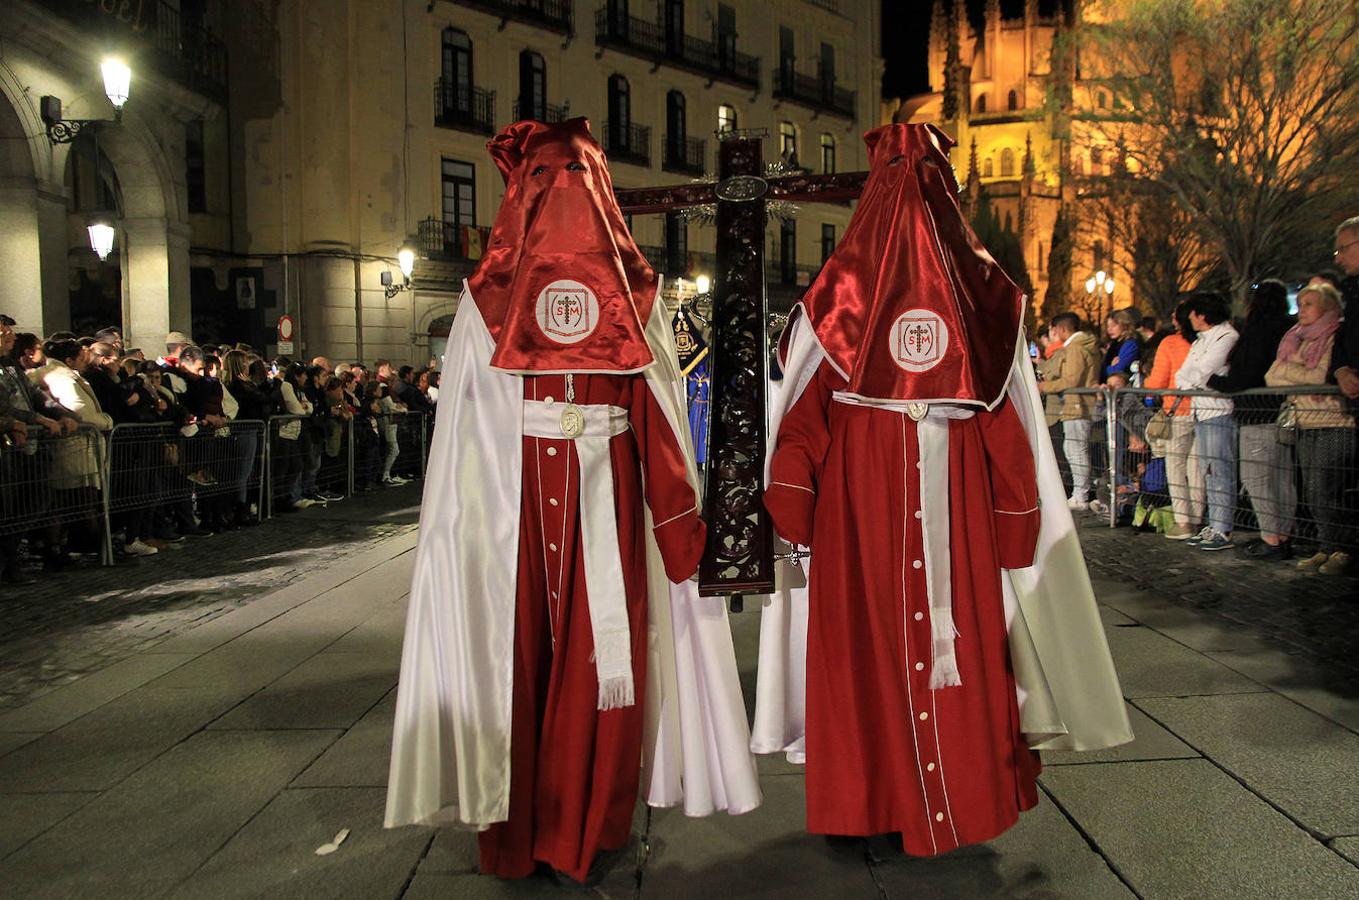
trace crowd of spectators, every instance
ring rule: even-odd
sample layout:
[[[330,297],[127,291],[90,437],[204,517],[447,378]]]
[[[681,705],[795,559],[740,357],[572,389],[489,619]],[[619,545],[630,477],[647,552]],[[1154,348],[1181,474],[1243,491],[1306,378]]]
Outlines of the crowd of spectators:
[[[1254,560],[1294,560],[1299,571],[1335,575],[1352,573],[1359,530],[1357,459],[1359,408],[1359,216],[1341,223],[1335,234],[1334,256],[1338,269],[1319,272],[1296,290],[1296,315],[1290,314],[1288,285],[1271,279],[1254,284],[1244,316],[1234,321],[1229,301],[1215,292],[1195,292],[1177,306],[1170,329],[1127,308],[1114,311],[1105,322],[1103,348],[1075,313],[1060,313],[1049,322],[1036,360],[1050,428],[1068,466],[1071,508],[1115,515],[1206,552],[1233,549]],[[1233,539],[1246,512],[1259,535],[1247,543]],[[1115,404],[1113,440],[1101,434],[1110,404]],[[1310,543],[1311,553],[1295,553],[1294,543]],[[1328,386],[1323,393],[1305,393],[1307,386]],[[1107,445],[1112,444],[1114,465],[1108,466]],[[1109,472],[1099,486],[1095,471]]]
[[[419,459],[402,458],[403,437],[429,422],[437,401],[439,372],[377,360],[371,367],[357,361],[333,365],[324,356],[305,362],[282,357],[267,360],[247,345],[200,346],[178,331],[167,335],[162,353],[124,347],[119,328],[106,328],[87,338],[63,331],[46,337],[16,332],[14,320],[0,314],[0,542],[0,583],[23,584],[33,580],[23,567],[24,555],[51,571],[72,566],[75,553],[97,553],[106,537],[120,556],[149,556],[188,538],[259,524],[264,441],[270,441],[274,513],[292,513],[344,499],[349,477],[348,448],[352,446],[354,491],[362,494],[420,476]],[[100,494],[109,490],[112,534],[103,534]],[[105,436],[118,425],[146,427],[119,429],[112,441]]]

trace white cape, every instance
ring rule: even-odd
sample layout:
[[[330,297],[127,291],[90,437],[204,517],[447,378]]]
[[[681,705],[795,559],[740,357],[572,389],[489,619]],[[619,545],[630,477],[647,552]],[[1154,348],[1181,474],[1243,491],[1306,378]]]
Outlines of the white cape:
[[[1036,379],[1020,342],[1009,381],[1008,395],[1026,431],[1037,469],[1041,522],[1033,565],[1022,569],[1002,569],[1002,588],[1023,733],[1033,749],[1086,751],[1118,746],[1134,739],[1051,442]],[[760,753],[786,751],[791,762],[801,761],[805,727],[805,696],[789,697],[793,689],[805,691],[807,604],[802,589],[782,586],[763,603],[753,751]],[[783,389],[772,393],[766,475],[782,418],[800,397],[826,355],[805,317],[791,319]]]
[[[508,819],[513,645],[522,467],[523,388],[521,376],[490,368],[494,343],[465,284],[452,331],[425,485],[398,690],[385,825],[453,823],[482,828]],[[642,789],[650,806],[682,806],[687,815],[748,812],[761,802],[729,624],[723,598],[699,598],[693,582],[673,586],[665,576],[647,512],[648,558],[648,653]],[[687,455],[690,483],[699,491],[684,408],[683,386],[658,286],[657,301],[644,331],[656,361],[642,372]]]

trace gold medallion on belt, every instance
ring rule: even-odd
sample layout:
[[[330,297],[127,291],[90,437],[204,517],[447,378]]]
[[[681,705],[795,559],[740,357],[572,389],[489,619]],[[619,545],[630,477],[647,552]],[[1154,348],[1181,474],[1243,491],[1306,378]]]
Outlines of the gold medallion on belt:
[[[585,429],[584,412],[574,404],[568,404],[563,410],[560,417],[560,428],[564,437],[568,439],[574,439],[582,435]]]

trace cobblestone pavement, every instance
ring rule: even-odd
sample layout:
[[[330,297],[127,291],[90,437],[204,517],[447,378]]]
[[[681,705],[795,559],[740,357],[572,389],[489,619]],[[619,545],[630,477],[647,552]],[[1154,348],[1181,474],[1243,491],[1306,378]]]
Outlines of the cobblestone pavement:
[[[297,515],[278,517],[259,526],[180,542],[152,557],[122,561],[112,569],[90,562],[70,572],[37,575],[39,584],[18,588],[0,585],[0,612],[5,626],[0,636],[0,710],[24,704],[54,689],[149,648],[177,634],[222,615],[378,540],[415,528],[421,489],[418,483],[311,509]]]
[[[1299,574],[1292,562],[1270,563],[1244,559],[1234,552],[1202,552],[1158,535],[1126,528],[1111,529],[1089,516],[1081,516],[1080,539],[1093,573],[1148,591],[1168,601],[1211,613],[1238,628],[1248,628],[1266,641],[1359,684],[1359,663],[1355,635],[1359,633],[1359,576],[1336,577]]]

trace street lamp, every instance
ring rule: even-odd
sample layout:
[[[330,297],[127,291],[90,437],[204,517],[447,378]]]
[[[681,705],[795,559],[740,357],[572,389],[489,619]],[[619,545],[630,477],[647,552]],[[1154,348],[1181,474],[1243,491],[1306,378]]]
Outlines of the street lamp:
[[[403,276],[403,281],[400,285],[395,283],[391,271],[385,271],[381,273],[381,281],[386,299],[390,300],[402,291],[411,290],[411,280],[418,251],[414,244],[408,238],[399,249],[397,255],[398,266]]]
[[[1114,279],[1103,270],[1099,270],[1085,282],[1085,287],[1088,295],[1095,295],[1098,291],[1102,291],[1107,295],[1111,297],[1115,289],[1115,284]]]
[[[117,57],[108,57],[102,62],[101,67],[106,95],[113,106],[117,115],[121,115],[122,108],[127,102],[129,95],[131,76],[131,71],[127,64]]]
[[[131,69],[125,62],[115,57],[106,57],[101,64],[101,68],[106,96],[114,108],[115,116],[113,120],[100,119],[68,120],[63,118],[61,99],[50,95],[43,96],[40,101],[40,114],[45,124],[48,138],[54,144],[70,143],[86,127],[93,127],[101,123],[121,121],[122,111],[130,96]]]
[[[112,251],[115,235],[115,230],[112,224],[101,218],[93,221],[87,226],[91,247],[101,262],[105,261]]]

